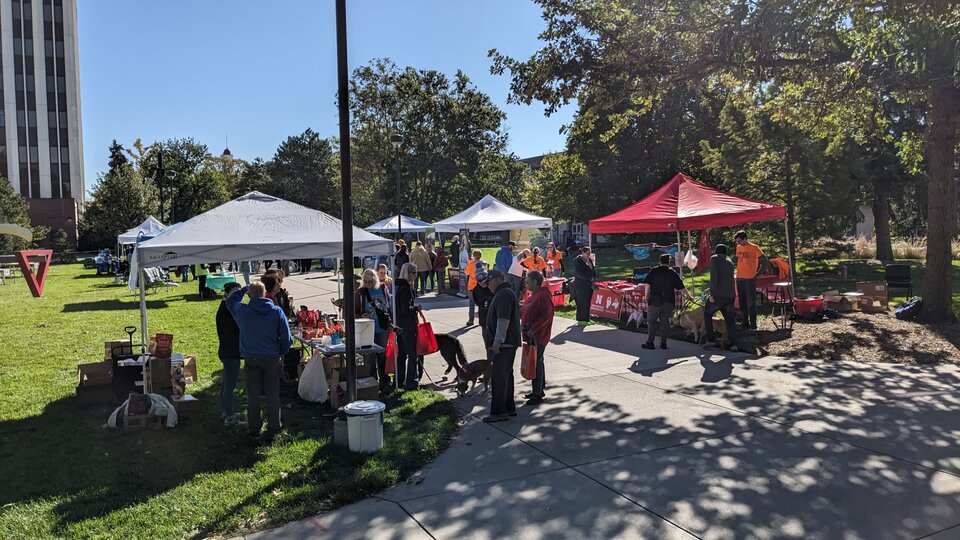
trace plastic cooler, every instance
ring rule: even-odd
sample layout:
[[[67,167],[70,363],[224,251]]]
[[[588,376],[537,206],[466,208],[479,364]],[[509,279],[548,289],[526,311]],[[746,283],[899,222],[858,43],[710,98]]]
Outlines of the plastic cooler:
[[[824,300],[822,296],[816,296],[812,297],[802,298],[799,297],[794,300],[794,307],[796,315],[801,318],[808,319],[813,319],[824,309]]]
[[[383,413],[385,409],[385,403],[371,400],[369,401],[356,401],[345,406],[343,410],[347,415],[347,423],[348,445],[351,451],[359,453],[374,453],[383,447]]]

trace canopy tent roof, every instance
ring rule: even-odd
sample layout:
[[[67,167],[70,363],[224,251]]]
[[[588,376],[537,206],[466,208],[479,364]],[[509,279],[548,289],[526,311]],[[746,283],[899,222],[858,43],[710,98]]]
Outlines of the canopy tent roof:
[[[786,214],[785,207],[727,193],[705,185],[683,174],[677,174],[664,185],[643,199],[617,212],[589,221],[590,234],[657,232],[669,232],[724,227],[783,218]]]
[[[168,266],[222,261],[343,257],[342,232],[342,221],[327,214],[269,195],[254,191],[165,230],[153,238],[138,245],[139,267]],[[354,227],[354,257],[389,255],[393,253],[393,242]]]
[[[121,245],[127,245],[136,243],[142,232],[144,236],[151,237],[155,235],[167,227],[159,220],[151,215],[146,218],[141,224],[117,236],[117,243]]]
[[[364,228],[368,232],[382,234],[398,233],[398,223],[397,216],[393,215]],[[429,228],[433,228],[432,224],[408,216],[402,215],[400,223],[404,232],[417,233],[423,233]]]
[[[472,232],[482,232],[548,228],[552,228],[552,220],[524,212],[506,204],[491,195],[487,195],[466,210],[433,224],[438,232],[454,233],[466,228]]]

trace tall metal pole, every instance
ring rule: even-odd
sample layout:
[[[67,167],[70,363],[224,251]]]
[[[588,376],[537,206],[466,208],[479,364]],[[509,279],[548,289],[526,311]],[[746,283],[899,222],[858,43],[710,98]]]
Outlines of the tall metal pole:
[[[399,159],[399,145],[395,145],[395,170],[397,190],[397,206],[398,228],[398,237],[402,240],[402,213],[401,190],[400,178]],[[395,280],[398,276],[394,276]]]
[[[343,258],[349,265],[351,278],[345,280],[343,302],[345,329],[345,352],[347,368],[347,403],[355,401],[357,393],[356,382],[356,360],[354,308],[353,251],[353,229],[352,192],[350,161],[350,138],[346,22],[346,0],[336,0],[337,65],[338,73],[338,97],[340,132],[340,150],[342,197],[341,201],[342,211],[342,230]]]

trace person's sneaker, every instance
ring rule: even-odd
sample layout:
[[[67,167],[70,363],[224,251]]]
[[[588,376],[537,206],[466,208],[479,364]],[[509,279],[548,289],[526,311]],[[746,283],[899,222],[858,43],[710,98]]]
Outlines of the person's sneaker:
[[[660,349],[666,350],[667,349],[667,345],[666,342],[661,342],[660,345]]]
[[[586,326],[590,323],[587,321],[578,321],[577,324],[579,326]]]
[[[490,415],[483,418],[482,421],[486,423],[493,423],[505,421],[509,419],[508,415],[500,414],[498,415]]]
[[[646,342],[640,346],[644,349],[647,349],[651,350],[656,348],[655,347],[654,343],[650,342]]]
[[[525,403],[526,406],[532,406],[537,405],[543,402],[543,397],[531,396],[533,397],[528,398],[526,402]]]
[[[466,324],[466,326],[472,326],[474,325],[474,321],[473,320],[469,320]]]
[[[512,417],[513,417],[517,416],[517,412],[515,410],[507,413],[507,416]]]

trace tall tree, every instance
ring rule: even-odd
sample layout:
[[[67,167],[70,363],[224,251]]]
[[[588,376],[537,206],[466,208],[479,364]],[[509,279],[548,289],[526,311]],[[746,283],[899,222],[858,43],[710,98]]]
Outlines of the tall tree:
[[[13,186],[7,179],[0,177],[0,223],[13,224],[29,229],[34,233],[34,242],[41,240],[46,234],[46,228],[32,227],[28,214],[28,204],[25,198],[16,191]],[[17,250],[26,249],[31,243],[18,237],[4,234],[0,234],[0,253],[7,254]]]
[[[539,0],[548,27],[540,36],[546,45],[528,60],[518,61],[491,50],[495,72],[511,71],[513,98],[522,102],[543,101],[549,113],[562,104],[597,89],[617,100],[628,100],[640,111],[672,88],[694,81],[724,78],[761,88],[772,82],[802,85],[834,78],[839,71],[848,75],[832,99],[845,100],[850,93],[883,81],[885,87],[900,93],[915,93],[926,97],[924,158],[928,169],[927,244],[923,315],[928,320],[952,320],[950,241],[956,228],[955,160],[960,104],[957,49],[960,44],[960,6],[951,0],[874,2],[867,0],[772,0],[626,1]]]
[[[341,214],[340,205],[339,174],[333,143],[328,139],[321,138],[318,133],[308,128],[299,135],[291,136],[281,143],[267,168],[271,181],[266,193],[337,216]]]
[[[114,139],[109,148],[109,159],[108,164],[109,168],[109,172],[114,173],[130,163],[126,154],[126,150]]]
[[[91,250],[114,246],[118,234],[139,224],[156,209],[156,190],[152,183],[145,181],[139,172],[131,165],[126,165],[113,172],[109,172],[100,176],[92,191],[80,224],[80,250]]]
[[[522,205],[521,195],[527,170],[524,165],[506,150],[507,136],[501,127],[505,115],[461,71],[450,77],[433,70],[401,69],[388,60],[382,59],[356,69],[351,80],[351,100],[354,138],[351,149],[355,176],[357,215],[373,221],[396,212],[397,152],[389,143],[391,134],[402,135],[403,143],[399,150],[399,166],[403,212],[430,221],[440,219],[462,209],[488,193],[504,198],[509,204]]]

